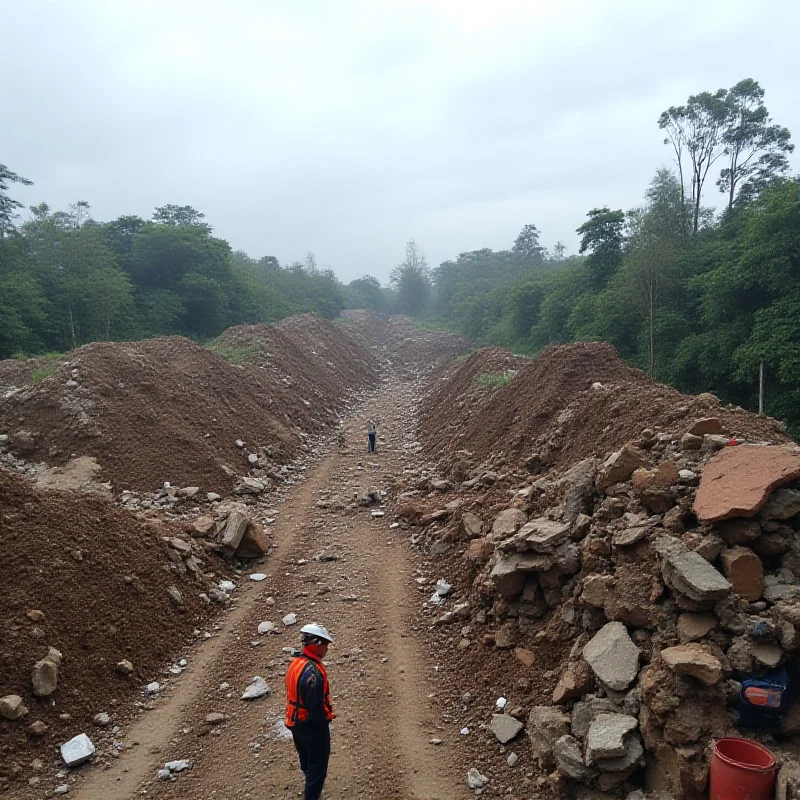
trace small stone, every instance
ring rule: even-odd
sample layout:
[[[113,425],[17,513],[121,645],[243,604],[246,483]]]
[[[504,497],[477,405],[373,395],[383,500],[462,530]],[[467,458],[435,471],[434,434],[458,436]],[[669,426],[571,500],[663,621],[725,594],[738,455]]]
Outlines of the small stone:
[[[134,669],[132,662],[128,660],[122,660],[115,665],[115,670],[118,674],[125,675],[129,675],[133,673]]]
[[[94,724],[99,727],[104,727],[108,725],[110,721],[110,717],[108,713],[104,712],[96,714],[93,720]]]
[[[261,622],[258,626],[258,633],[263,635],[275,632],[277,630],[275,624],[270,621]]]
[[[31,675],[34,695],[38,697],[45,697],[50,695],[56,690],[58,681],[58,668],[60,661],[60,654],[57,660],[49,655],[34,664]]]
[[[166,769],[161,769],[157,772],[157,776],[159,780],[166,781],[171,778],[171,774],[170,770]]]
[[[183,606],[183,601],[182,596],[180,592],[176,587],[171,585],[166,590],[172,602],[177,606]]]
[[[262,698],[270,694],[270,690],[265,680],[259,676],[255,676],[250,685],[246,688],[241,698],[243,700],[253,700]]]
[[[553,753],[558,771],[563,775],[581,782],[588,782],[597,776],[597,770],[587,766],[584,761],[580,741],[569,735],[563,735],[553,745]]]
[[[215,712],[207,715],[204,720],[204,725],[214,726],[218,725],[222,723],[226,720],[225,714],[219,712]]]
[[[8,695],[0,698],[0,716],[4,719],[13,721],[21,718],[28,714],[29,710],[25,705],[21,696],[15,695]]]
[[[176,760],[165,763],[164,768],[171,773],[179,773],[187,770],[191,768],[191,762],[187,760]]]
[[[249,576],[250,580],[257,582],[260,582],[266,579],[266,574],[262,573],[254,573]]]
[[[42,720],[37,720],[27,727],[30,734],[36,737],[40,737],[45,735],[50,728]]]
[[[687,432],[681,439],[680,442],[682,450],[687,451],[699,451],[703,445],[703,437],[697,436]]]
[[[518,757],[516,753],[512,752],[508,756],[506,760],[509,767],[514,767],[518,761]]]
[[[515,652],[516,658],[527,667],[532,667],[535,662],[535,653],[531,650],[526,648],[516,647]]]
[[[772,669],[778,666],[783,656],[783,651],[781,647],[775,644],[764,642],[752,642],[752,653],[755,659],[765,667]]]
[[[717,418],[705,418],[697,421],[689,428],[687,432],[692,435],[701,437],[708,434],[721,434],[723,431],[723,427],[721,421]]]
[[[208,492],[206,496],[209,503],[210,502],[217,502],[221,500],[221,495],[218,494],[214,492]]]
[[[66,795],[69,791],[69,784],[62,784],[57,786],[53,793],[56,795]]]
[[[296,613],[290,613],[285,616],[282,619],[284,626],[292,626],[296,624],[298,619]]]
[[[61,746],[60,751],[61,756],[65,764],[69,767],[76,767],[86,762],[91,759],[96,751],[95,747],[89,738],[86,734],[79,734]]]
[[[473,790],[480,790],[484,788],[489,781],[487,777],[483,775],[475,768],[471,768],[467,773],[466,779],[468,787]]]
[[[37,623],[43,621],[45,616],[41,610],[33,609],[26,612],[26,617],[30,620]]]
[[[149,695],[153,695],[162,692],[164,687],[155,681],[148,684],[145,688],[145,693]]]
[[[493,734],[501,744],[506,744],[517,736],[524,727],[523,723],[507,714],[493,714],[492,718],[491,729]]]

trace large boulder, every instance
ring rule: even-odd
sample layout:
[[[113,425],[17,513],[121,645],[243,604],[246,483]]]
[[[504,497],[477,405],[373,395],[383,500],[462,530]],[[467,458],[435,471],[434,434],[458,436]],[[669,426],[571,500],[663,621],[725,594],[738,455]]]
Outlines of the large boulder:
[[[583,647],[583,656],[598,679],[610,689],[618,691],[626,690],[637,677],[640,651],[630,638],[624,625],[619,622],[609,622]]]
[[[796,448],[781,446],[765,446],[740,445],[725,448],[708,462],[704,470],[694,503],[695,514],[700,522],[712,522],[737,517],[753,517],[762,509],[773,491],[800,477],[800,451]]]

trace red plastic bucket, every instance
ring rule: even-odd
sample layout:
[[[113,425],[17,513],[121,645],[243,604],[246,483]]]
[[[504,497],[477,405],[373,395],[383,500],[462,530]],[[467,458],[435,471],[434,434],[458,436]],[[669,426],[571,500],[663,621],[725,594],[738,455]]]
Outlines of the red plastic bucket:
[[[710,769],[710,800],[772,800],[776,775],[776,760],[770,751],[756,742],[737,738],[723,738],[716,742]]]

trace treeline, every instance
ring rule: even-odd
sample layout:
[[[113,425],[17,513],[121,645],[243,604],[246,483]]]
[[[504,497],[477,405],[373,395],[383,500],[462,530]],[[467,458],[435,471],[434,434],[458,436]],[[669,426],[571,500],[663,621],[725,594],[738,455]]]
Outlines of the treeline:
[[[156,209],[151,220],[126,215],[110,222],[94,221],[87,202],[78,202],[67,211],[53,211],[44,203],[30,209],[30,220],[14,226],[19,204],[10,199],[7,191],[13,182],[30,183],[0,164],[0,358],[64,351],[94,340],[137,339],[178,333],[201,341],[215,336],[231,325],[275,321],[296,313],[312,312],[331,319],[347,307],[388,308],[387,293],[374,278],[362,278],[345,287],[329,269],[320,269],[310,252],[303,261],[282,266],[271,256],[255,259],[233,250],[227,241],[215,237],[203,214],[188,206],[166,206]]]
[[[482,343],[508,347],[532,355],[544,346],[579,340],[609,340],[630,363],[685,392],[713,391],[727,401],[758,411],[760,374],[764,369],[765,412],[788,421],[795,435],[800,433],[800,182],[788,177],[789,132],[769,119],[758,83],[747,80],[728,90],[692,96],[686,105],[667,110],[659,121],[678,168],[658,170],[640,206],[631,210],[594,208],[577,228],[581,255],[563,259],[563,250],[549,255],[539,246],[535,226],[526,226],[511,251],[469,251],[429,272],[428,303],[417,304],[418,313],[430,323],[452,328]],[[725,199],[724,211],[718,215],[703,205],[710,166],[720,167],[717,186]]]

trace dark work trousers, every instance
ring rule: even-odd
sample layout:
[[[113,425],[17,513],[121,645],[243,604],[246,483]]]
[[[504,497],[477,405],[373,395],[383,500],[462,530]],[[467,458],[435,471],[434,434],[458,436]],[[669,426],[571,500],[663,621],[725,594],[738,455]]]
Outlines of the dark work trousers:
[[[374,452],[376,443],[376,433],[370,432],[368,434],[369,452]]]
[[[299,758],[301,770],[306,778],[303,800],[320,800],[327,773],[330,751],[330,733],[328,724],[305,723],[301,722],[297,724],[290,729]]]

